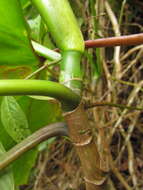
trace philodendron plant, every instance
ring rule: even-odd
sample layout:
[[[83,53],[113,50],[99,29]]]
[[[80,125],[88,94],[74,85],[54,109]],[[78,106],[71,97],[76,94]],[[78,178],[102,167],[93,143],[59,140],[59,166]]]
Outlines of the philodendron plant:
[[[103,185],[106,179],[107,171],[100,168],[100,160],[98,151],[89,127],[89,125],[82,101],[81,100],[82,85],[81,58],[84,51],[84,41],[75,17],[68,0],[2,0],[0,2],[0,11],[1,15],[0,20],[0,76],[2,80],[0,81],[1,110],[0,133],[0,167],[1,171],[0,180],[0,189],[5,190],[11,190],[18,189],[19,185],[27,183],[29,173],[36,159],[38,151],[32,148],[50,137],[60,135],[65,136],[69,135],[71,141],[75,147],[80,158],[87,190],[103,189]],[[60,54],[52,50],[55,46],[49,37],[49,32],[56,45],[60,50]],[[51,69],[53,65],[59,63],[60,67],[60,72]],[[35,18],[32,20],[28,14],[32,11]],[[47,75],[46,68],[48,68],[50,74]],[[62,117],[60,104],[62,108],[63,115]],[[49,124],[51,125],[44,127]]]

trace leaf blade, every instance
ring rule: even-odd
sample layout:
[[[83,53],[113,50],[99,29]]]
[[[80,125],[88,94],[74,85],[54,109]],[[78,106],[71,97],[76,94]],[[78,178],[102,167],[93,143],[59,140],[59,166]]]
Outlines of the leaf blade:
[[[33,51],[29,38],[28,28],[23,15],[21,5],[20,7],[20,2],[17,0],[3,0],[5,1],[0,1],[0,11],[1,15],[0,20],[0,65],[8,65],[12,66],[25,65],[33,66],[38,64],[38,60]]]
[[[0,171],[0,189],[3,190],[14,190],[14,185],[15,187],[14,183],[14,179],[13,174],[11,168],[7,167],[9,168],[3,169],[5,170]],[[5,150],[1,142],[0,143],[0,155],[4,154],[5,152]]]
[[[4,127],[8,134],[12,137],[14,141],[19,142],[25,138],[30,135],[31,132],[30,131],[28,126],[28,122],[25,115],[23,111],[19,105],[16,101],[14,97],[9,96],[5,96],[3,99],[1,106],[1,117],[2,123]]]

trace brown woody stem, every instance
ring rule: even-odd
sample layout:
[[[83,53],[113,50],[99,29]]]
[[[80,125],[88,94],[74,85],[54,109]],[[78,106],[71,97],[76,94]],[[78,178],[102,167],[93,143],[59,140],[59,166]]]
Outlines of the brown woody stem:
[[[83,170],[85,182],[86,182],[86,189],[89,190],[104,190],[103,185],[106,180],[106,178],[107,172],[102,170],[101,171],[100,165],[101,165],[100,161],[100,156],[97,149],[97,146],[94,140],[91,129],[89,125],[88,119],[83,106],[81,103],[74,111],[66,113],[65,115],[65,119],[67,123],[69,131],[69,135],[72,141],[76,148],[76,150],[80,159]]]

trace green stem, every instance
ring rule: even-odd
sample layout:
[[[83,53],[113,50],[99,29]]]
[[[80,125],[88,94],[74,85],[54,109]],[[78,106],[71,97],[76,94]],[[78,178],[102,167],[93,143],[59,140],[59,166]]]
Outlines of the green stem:
[[[56,61],[48,62],[48,60],[43,64],[45,65],[43,65],[35,71],[29,75],[25,78],[23,79],[27,79],[25,80],[32,78],[32,77],[40,72],[45,69],[58,63],[60,61]]]
[[[51,34],[57,45],[62,51],[63,60],[62,60],[61,64],[61,68],[60,81],[73,90],[75,93],[80,94],[81,88],[81,83],[82,81],[80,65],[81,55],[84,51],[84,42],[83,37],[75,17],[68,1],[68,0],[32,0],[33,3],[37,8],[40,14],[44,20]]]
[[[31,41],[32,45],[34,49],[39,55],[51,60],[57,61],[61,60],[61,54],[58,53],[52,50],[51,50],[44,46],[34,41]]]
[[[62,54],[62,58],[63,58],[61,62],[61,67],[60,78],[60,82],[64,83],[64,85],[72,89],[75,93],[80,94],[80,92],[82,85],[82,77],[80,65],[81,57],[81,52],[73,51],[64,51]]]
[[[80,97],[75,93],[74,92],[63,85],[55,82],[40,80],[17,80],[13,79],[15,80],[0,80],[0,96],[5,95],[34,95],[49,96],[58,99],[63,105],[68,107],[68,110],[72,110],[72,109],[76,108],[80,101]]]
[[[68,1],[69,0],[32,0],[33,4],[35,5],[39,12],[42,17],[47,25],[48,28],[50,32],[58,47],[64,51],[70,50],[74,50],[83,52],[84,50],[84,41],[82,35],[82,34],[79,28],[75,17]]]

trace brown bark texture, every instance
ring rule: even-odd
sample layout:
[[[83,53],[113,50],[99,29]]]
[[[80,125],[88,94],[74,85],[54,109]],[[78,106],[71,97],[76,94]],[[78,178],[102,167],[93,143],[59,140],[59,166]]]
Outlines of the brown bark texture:
[[[86,185],[86,190],[103,190],[105,186],[104,184],[106,180],[108,172],[107,171],[103,171],[100,166],[101,165],[101,161],[100,156],[97,149],[94,136],[92,135],[92,131],[89,125],[89,121],[88,120],[87,115],[82,104],[80,104],[74,111],[64,114],[65,119],[68,125],[69,131],[69,135],[75,147],[81,162],[82,167],[84,176],[84,178]]]

